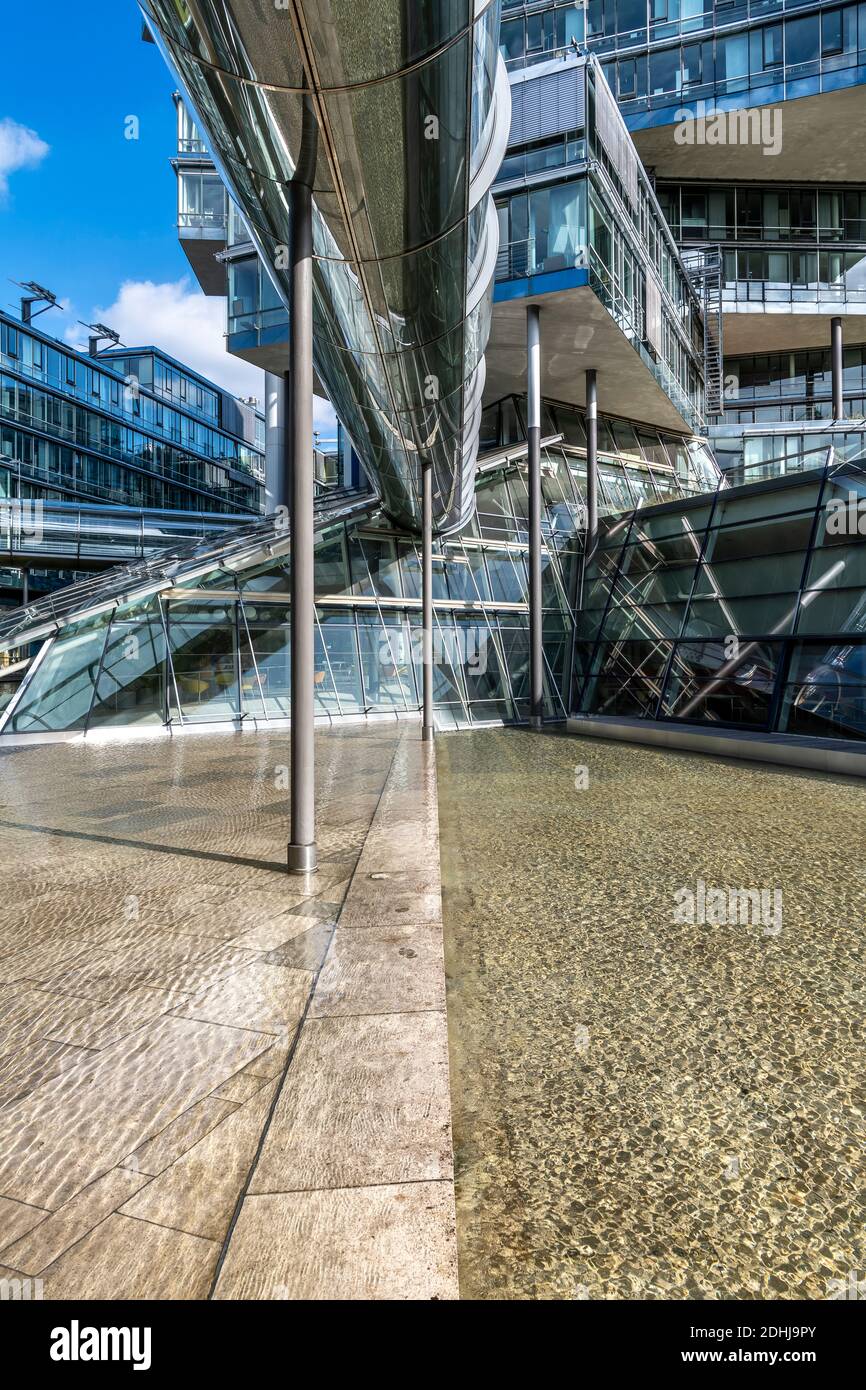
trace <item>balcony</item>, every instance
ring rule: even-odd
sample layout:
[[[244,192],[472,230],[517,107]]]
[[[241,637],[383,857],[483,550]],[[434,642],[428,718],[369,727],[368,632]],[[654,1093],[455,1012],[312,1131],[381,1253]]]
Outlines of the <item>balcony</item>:
[[[178,191],[178,237],[198,282],[206,295],[224,295],[226,291],[225,270],[215,257],[227,247],[228,200],[224,185],[210,162],[206,159],[200,162],[173,160],[177,177]]]
[[[495,193],[500,231],[489,391],[510,386],[495,357],[499,322],[508,347],[502,361],[512,361],[511,334],[519,332],[520,301],[543,296],[543,354],[547,373],[563,372],[563,381],[549,387],[566,400],[572,400],[586,347],[609,354],[610,365],[626,352],[608,384],[631,419],[639,408],[652,413],[639,417],[674,428],[700,429],[703,401],[703,330],[701,309],[650,184],[597,63],[580,57],[566,64],[550,64],[514,79],[512,141]],[[654,401],[635,354],[668,400]],[[635,371],[634,392],[623,389]],[[588,316],[586,326],[576,335],[575,324]],[[567,130],[556,130],[557,120],[566,123]],[[618,413],[610,398],[605,408]]]

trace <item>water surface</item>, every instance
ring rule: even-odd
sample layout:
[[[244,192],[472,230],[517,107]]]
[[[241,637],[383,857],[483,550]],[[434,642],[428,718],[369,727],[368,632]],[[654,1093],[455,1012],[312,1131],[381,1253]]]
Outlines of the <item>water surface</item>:
[[[853,1270],[866,1276],[863,1062],[866,786],[853,781],[563,735],[489,729],[437,738],[461,1283],[464,1298],[826,1299]],[[721,925],[675,921],[676,893],[700,879],[708,886],[782,890],[782,929],[760,920]]]

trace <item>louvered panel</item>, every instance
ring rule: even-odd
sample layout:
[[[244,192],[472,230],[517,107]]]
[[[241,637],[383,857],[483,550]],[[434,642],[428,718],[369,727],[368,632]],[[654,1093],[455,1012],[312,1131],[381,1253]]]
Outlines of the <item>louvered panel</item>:
[[[585,69],[582,65],[569,65],[557,72],[516,84],[512,88],[512,116],[510,138],[510,145],[521,145],[583,127],[585,118]]]

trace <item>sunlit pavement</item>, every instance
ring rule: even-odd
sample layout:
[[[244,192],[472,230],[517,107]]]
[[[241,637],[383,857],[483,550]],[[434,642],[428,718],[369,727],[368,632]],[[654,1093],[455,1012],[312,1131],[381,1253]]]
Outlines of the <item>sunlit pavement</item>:
[[[320,873],[307,880],[286,875],[288,735],[234,735],[139,743],[45,746],[2,756],[5,906],[0,932],[0,999],[4,1039],[0,1061],[0,1266],[4,1275],[38,1277],[47,1299],[358,1296],[449,1297],[456,1290],[435,780],[418,732],[387,724],[317,737]]]

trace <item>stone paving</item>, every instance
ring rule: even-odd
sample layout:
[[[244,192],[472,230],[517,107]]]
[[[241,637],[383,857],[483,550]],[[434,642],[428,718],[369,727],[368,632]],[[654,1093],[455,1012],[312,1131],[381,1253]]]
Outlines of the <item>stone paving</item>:
[[[5,890],[0,939],[0,1277],[39,1277],[51,1298],[205,1298],[219,1279],[218,1296],[306,1297],[329,1288],[355,1297],[369,1285],[397,1297],[453,1296],[456,1279],[437,844],[423,833],[435,814],[435,778],[416,731],[385,725],[322,733],[317,737],[320,873],[306,880],[286,875],[288,735],[218,735],[141,743],[49,745],[0,753],[0,836]],[[386,849],[393,817],[414,827],[398,864]],[[271,1124],[254,1198],[241,1199],[255,1174],[258,1151]],[[354,1233],[354,1260],[336,1259],[348,1226]],[[226,1258],[235,1213],[241,1249]],[[300,1258],[311,1242],[320,1253],[315,1269]],[[250,1273],[247,1252],[266,1253]]]
[[[39,1278],[48,1298],[456,1298],[468,1298],[824,1299],[866,1271],[862,1073],[865,786],[854,781],[546,733],[498,729],[438,736],[435,759],[414,728],[380,725],[321,732],[317,738],[321,873],[306,882],[285,875],[287,735],[209,735],[159,742],[49,745],[0,753],[0,833],[5,887],[0,944],[0,1277]],[[712,887],[781,891],[781,915],[714,920],[706,907]],[[440,833],[448,968],[446,1022]],[[693,890],[697,912],[676,911]]]

